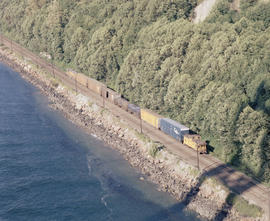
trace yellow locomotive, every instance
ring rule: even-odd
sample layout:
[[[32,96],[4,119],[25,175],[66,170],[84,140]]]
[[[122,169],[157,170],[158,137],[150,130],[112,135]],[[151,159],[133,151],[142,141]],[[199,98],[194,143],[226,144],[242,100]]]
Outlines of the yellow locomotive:
[[[185,136],[184,134],[184,139],[183,143],[188,146],[196,150],[198,150],[199,153],[207,153],[207,151],[206,142],[205,142],[201,140],[201,136],[197,134],[186,134]]]

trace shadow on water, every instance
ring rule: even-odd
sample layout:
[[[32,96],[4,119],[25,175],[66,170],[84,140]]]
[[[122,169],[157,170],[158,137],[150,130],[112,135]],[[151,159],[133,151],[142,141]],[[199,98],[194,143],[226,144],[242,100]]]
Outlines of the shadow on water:
[[[181,202],[179,203],[178,203],[169,208],[160,210],[159,212],[150,217],[148,217],[142,221],[155,221],[159,219],[160,217],[164,218],[161,220],[172,221],[190,221],[199,220],[197,221],[201,220],[195,216],[195,213],[192,218],[188,217],[183,217],[182,215],[179,219],[179,211],[183,211],[185,208],[185,207]],[[169,215],[169,216],[167,215],[168,213]]]
[[[168,208],[162,206],[158,204],[153,202],[152,200],[148,200],[142,192],[131,186],[124,183],[107,170],[103,168],[102,163],[99,163],[98,168],[94,168],[94,176],[96,176],[100,182],[103,188],[107,194],[121,197],[123,197],[127,200],[119,200],[119,202],[127,202],[123,204],[129,204],[133,205],[132,209],[129,213],[130,218],[128,220],[162,221],[179,221],[179,220],[183,221],[198,220],[195,215],[184,212],[185,206],[183,203],[177,203],[172,206]],[[117,207],[127,206],[120,203]],[[122,219],[116,216],[117,220],[121,220]],[[141,210],[145,207],[145,211]],[[115,218],[113,214],[111,218]],[[106,208],[108,203],[105,203]],[[148,215],[152,213],[154,215]]]

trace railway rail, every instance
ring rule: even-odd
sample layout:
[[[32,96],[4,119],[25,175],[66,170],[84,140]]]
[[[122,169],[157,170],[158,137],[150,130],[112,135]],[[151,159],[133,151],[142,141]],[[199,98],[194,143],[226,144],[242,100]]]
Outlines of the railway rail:
[[[58,68],[53,64],[49,63],[32,52],[24,48],[15,42],[0,34],[1,43],[23,57],[30,59],[34,63],[53,75],[53,76],[61,81],[67,86],[79,92],[96,100],[96,103],[101,106],[105,106],[116,116],[121,116],[130,126],[139,131],[143,128],[143,133],[150,137],[153,141],[158,141],[164,144],[168,150],[176,155],[185,162],[194,166],[198,166],[198,157],[196,151],[180,143],[175,141],[174,139],[151,126],[130,114],[114,104],[108,102],[104,103],[104,99],[91,91],[87,88],[79,84],[68,76],[66,73]],[[259,182],[232,168],[210,155],[199,155],[199,163],[202,174],[216,178],[233,192],[242,196],[247,200],[260,207],[267,213],[268,219],[270,221],[270,190]]]

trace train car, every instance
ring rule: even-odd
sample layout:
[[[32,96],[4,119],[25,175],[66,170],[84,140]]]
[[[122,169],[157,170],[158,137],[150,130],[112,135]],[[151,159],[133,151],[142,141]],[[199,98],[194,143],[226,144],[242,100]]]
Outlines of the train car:
[[[125,99],[121,97],[119,97],[115,99],[115,104],[121,108],[126,111],[128,111],[128,108],[129,102]]]
[[[78,83],[86,87],[88,87],[88,77],[83,74],[79,73],[76,74],[76,79]]]
[[[198,150],[199,153],[207,153],[207,151],[206,142],[205,142],[201,140],[201,136],[197,134],[188,134],[184,136],[184,141],[183,143],[192,148],[196,150]]]
[[[121,95],[120,95],[116,92],[109,88],[102,88],[102,97],[103,97],[109,101],[110,102],[114,104],[116,104],[116,99],[121,98]]]
[[[155,113],[150,110],[146,109],[141,109],[141,119],[144,120],[144,121],[158,129],[160,128],[160,119],[163,117]]]
[[[180,142],[183,142],[184,136],[184,135],[189,134],[189,128],[175,121],[168,118],[164,118],[160,119],[160,130],[169,135]]]
[[[140,107],[130,103],[128,105],[128,113],[129,111],[132,115],[133,114],[139,118],[141,117],[141,111]]]
[[[89,77],[87,77],[87,88],[88,88],[95,93],[101,96],[102,96],[102,92],[104,89],[102,88],[106,88],[106,85],[96,80]]]

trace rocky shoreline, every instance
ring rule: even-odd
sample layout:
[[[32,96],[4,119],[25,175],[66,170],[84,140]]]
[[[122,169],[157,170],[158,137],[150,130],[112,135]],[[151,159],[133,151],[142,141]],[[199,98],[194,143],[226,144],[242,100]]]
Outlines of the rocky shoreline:
[[[132,166],[138,168],[144,175],[140,179],[146,179],[151,181],[156,184],[161,191],[168,192],[178,200],[185,203],[187,208],[196,212],[202,217],[207,220],[256,220],[251,218],[240,217],[235,210],[230,208],[226,203],[227,192],[218,185],[213,185],[211,180],[206,178],[202,181],[198,170],[180,161],[176,157],[164,150],[159,151],[158,157],[154,157],[149,154],[149,150],[152,144],[148,141],[144,141],[138,138],[135,131],[127,126],[124,121],[112,115],[109,111],[98,106],[91,99],[75,93],[50,77],[45,77],[45,74],[41,74],[42,70],[39,70],[32,65],[26,63],[18,59],[15,55],[8,51],[0,50],[0,61],[6,64],[19,73],[26,80],[40,89],[49,99],[53,108],[62,112],[66,118],[85,130],[88,133],[94,135],[103,141],[111,147],[119,151],[125,159],[129,161]],[[193,176],[189,175],[193,172]]]

